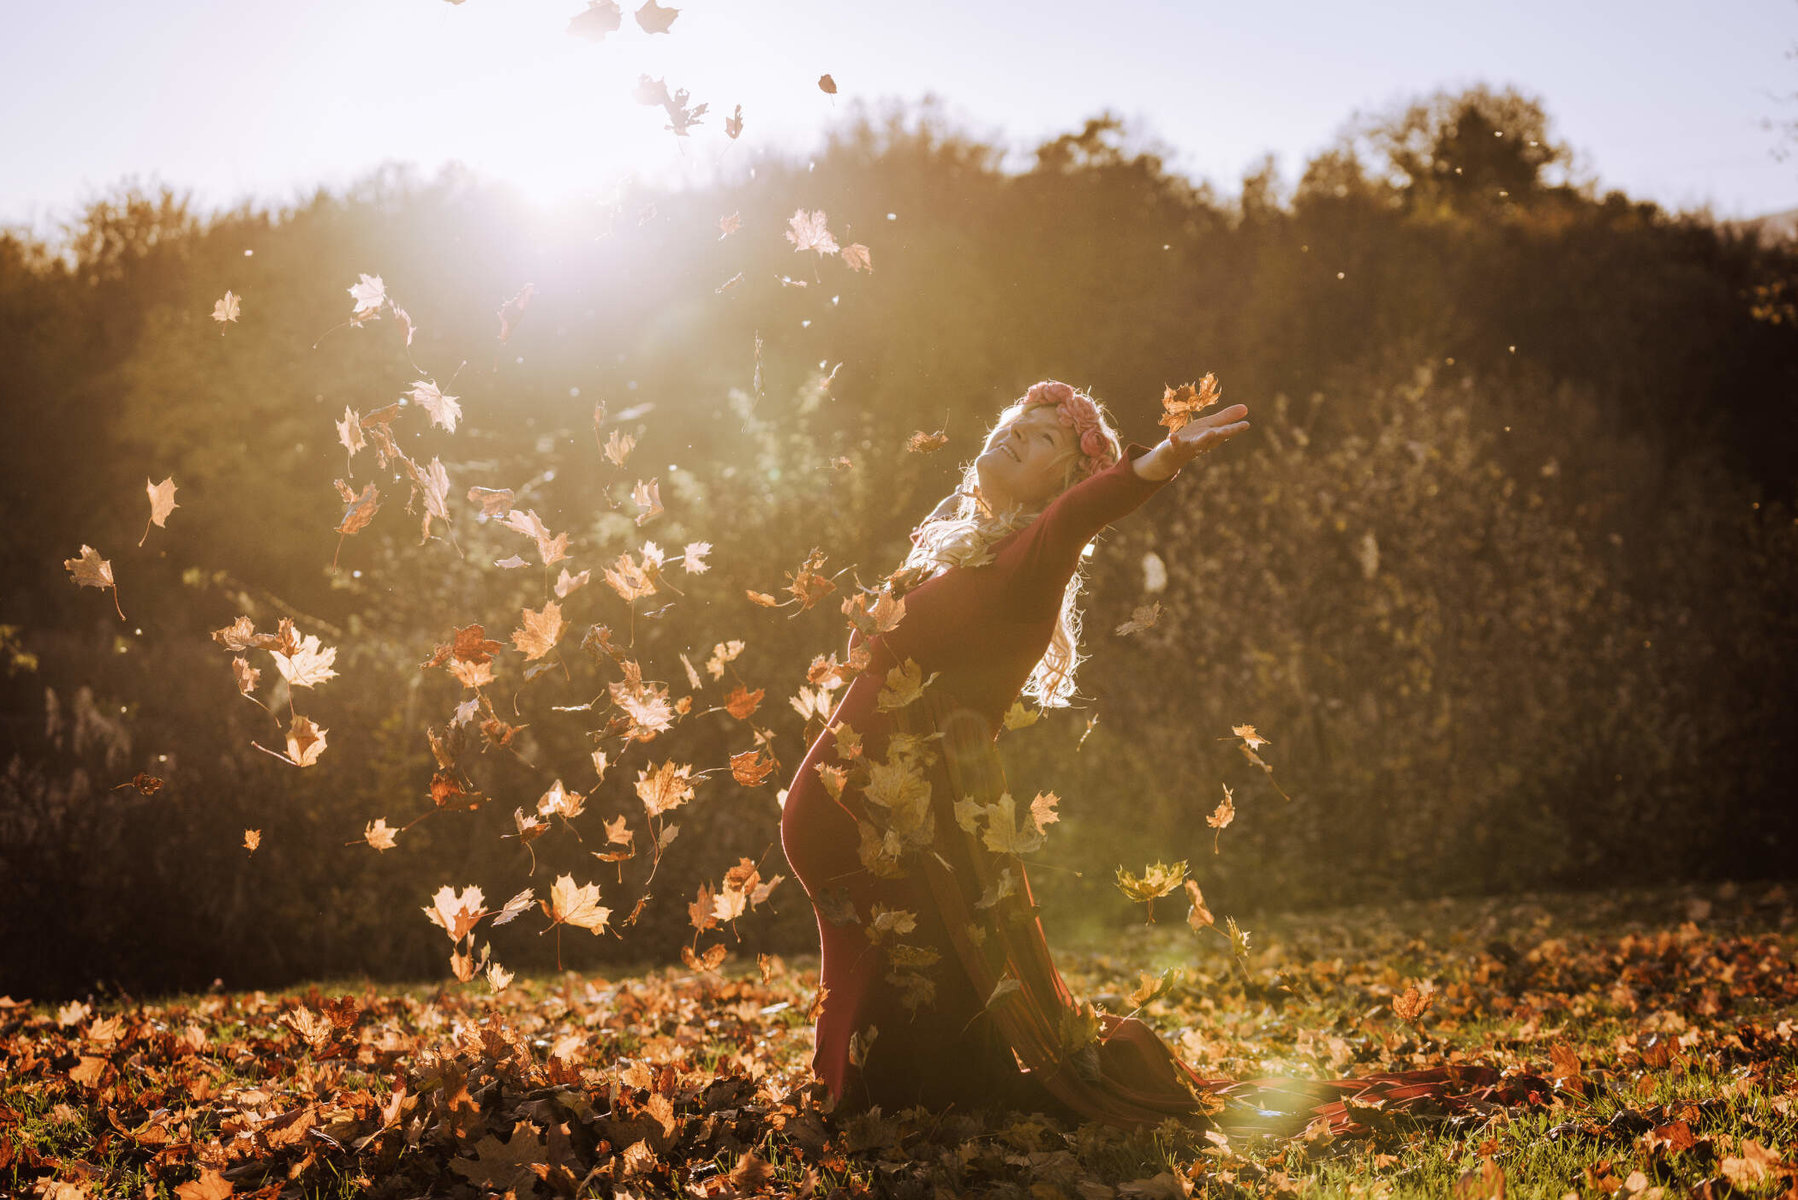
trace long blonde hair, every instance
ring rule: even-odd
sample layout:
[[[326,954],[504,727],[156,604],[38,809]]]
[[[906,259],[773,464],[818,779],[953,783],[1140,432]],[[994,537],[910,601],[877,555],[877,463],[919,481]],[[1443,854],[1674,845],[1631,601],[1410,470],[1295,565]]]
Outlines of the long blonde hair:
[[[993,560],[992,546],[1008,534],[1029,525],[1056,496],[1106,463],[1077,447],[1054,494],[1032,511],[1018,507],[996,512],[980,493],[976,461],[963,463],[961,483],[911,532],[913,546],[895,577],[906,577],[911,587],[956,566],[976,566]],[[1021,690],[1043,707],[1065,707],[1075,694],[1074,671],[1084,657],[1078,648],[1083,623],[1077,600],[1082,586],[1083,556],[1066,585],[1049,645]],[[1112,463],[1122,457],[1122,440],[1110,416],[1092,396],[1057,381],[1042,381],[1004,409],[987,432],[983,447],[1033,407],[1057,404],[1072,395],[1091,405],[1097,420],[1093,422]],[[1074,438],[1091,446],[1091,438]]]

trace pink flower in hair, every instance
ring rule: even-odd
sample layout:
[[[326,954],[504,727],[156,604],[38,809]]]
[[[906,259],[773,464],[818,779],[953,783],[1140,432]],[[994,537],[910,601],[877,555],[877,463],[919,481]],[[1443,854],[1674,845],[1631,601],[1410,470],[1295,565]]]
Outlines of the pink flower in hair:
[[[1056,406],[1059,423],[1075,431],[1084,460],[1081,465],[1082,471],[1089,474],[1110,466],[1116,462],[1116,456],[1105,434],[1096,404],[1090,397],[1061,381],[1045,380],[1032,385],[1024,397],[1026,408],[1050,405]]]

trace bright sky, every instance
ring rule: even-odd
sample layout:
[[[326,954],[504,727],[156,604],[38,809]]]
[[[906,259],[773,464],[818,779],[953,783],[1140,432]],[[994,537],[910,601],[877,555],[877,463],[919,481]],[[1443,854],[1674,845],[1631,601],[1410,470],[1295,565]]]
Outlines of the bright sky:
[[[1288,185],[1356,109],[1375,112],[1439,88],[1511,85],[1545,103],[1553,136],[1575,147],[1579,172],[1675,210],[1709,203],[1720,218],[1798,208],[1798,154],[1775,161],[1779,137],[1760,123],[1798,121],[1798,0],[1517,0],[1495,3],[1190,0],[1032,0],[1030,4],[871,0],[690,0],[665,35],[644,34],[626,10],[623,28],[596,44],[564,33],[586,0],[213,0],[70,0],[12,6],[0,53],[0,222],[47,232],[128,176],[189,191],[203,210],[244,200],[289,203],[321,183],[336,189],[386,159],[415,162],[427,176],[450,159],[509,181],[542,200],[609,189],[625,171],[647,180],[702,179],[743,159],[749,143],[808,152],[853,105],[937,95],[954,124],[1013,149],[1021,167],[1029,147],[1109,107],[1170,148],[1173,167],[1234,194],[1244,171],[1270,151]],[[712,106],[688,139],[665,131],[663,114],[629,98],[641,72]],[[741,146],[726,141],[722,121],[740,103],[746,126]],[[815,84],[828,71],[841,89],[833,99]]]

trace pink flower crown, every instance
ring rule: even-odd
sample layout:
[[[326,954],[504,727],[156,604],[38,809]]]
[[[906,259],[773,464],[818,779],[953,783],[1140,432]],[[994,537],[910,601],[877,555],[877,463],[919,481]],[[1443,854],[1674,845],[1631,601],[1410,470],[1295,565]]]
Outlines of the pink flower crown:
[[[1048,405],[1055,405],[1060,424],[1075,431],[1083,458],[1080,467],[1081,474],[1089,474],[1109,467],[1118,461],[1118,457],[1105,433],[1098,409],[1092,398],[1061,381],[1045,380],[1032,385],[1024,396],[1025,409]]]

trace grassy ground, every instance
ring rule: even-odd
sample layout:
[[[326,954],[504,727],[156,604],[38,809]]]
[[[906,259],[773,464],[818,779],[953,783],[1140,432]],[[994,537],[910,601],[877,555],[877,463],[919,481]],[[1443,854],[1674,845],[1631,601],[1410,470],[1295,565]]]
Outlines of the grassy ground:
[[[1140,1011],[1203,1075],[1337,1077],[1470,1059],[1553,1081],[1535,1101],[1446,1121],[1366,1114],[1367,1134],[1230,1141],[1175,1125],[1130,1134],[1017,1113],[833,1113],[809,1081],[810,1007],[816,989],[816,959],[728,963],[717,973],[662,969],[517,980],[496,996],[485,983],[381,987],[345,980],[282,992],[168,997],[138,1004],[37,1006],[0,1000],[0,1194],[63,1196],[544,1196],[796,1194],[1107,1196],[1798,1196],[1798,887],[1761,883],[1714,888],[1506,898],[1239,918],[1251,934],[1248,979],[1238,976],[1223,938],[1195,936],[1177,916],[1057,953],[1071,987],[1114,1011],[1128,1011],[1142,971],[1173,970],[1173,987]]]

